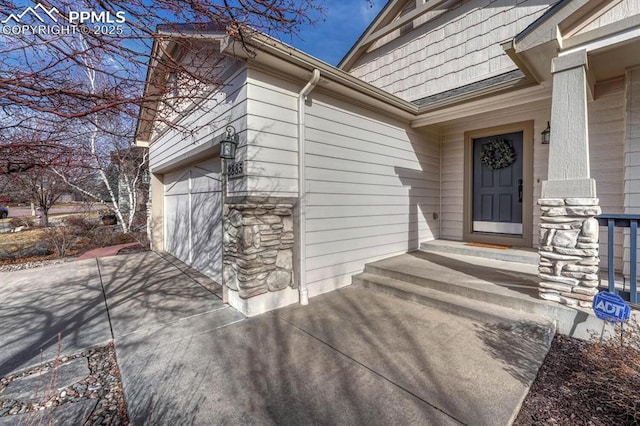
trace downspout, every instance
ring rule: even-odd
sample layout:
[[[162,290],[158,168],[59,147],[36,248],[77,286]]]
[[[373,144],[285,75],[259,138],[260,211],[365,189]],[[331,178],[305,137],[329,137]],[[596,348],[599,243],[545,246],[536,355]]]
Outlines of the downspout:
[[[299,223],[298,221],[299,235],[298,241],[299,249],[299,282],[298,284],[300,304],[307,305],[309,300],[308,291],[306,283],[306,170],[305,103],[308,95],[316,86],[320,78],[320,71],[314,68],[311,80],[307,83],[298,95],[298,164],[299,168],[298,173],[299,196],[298,209]]]

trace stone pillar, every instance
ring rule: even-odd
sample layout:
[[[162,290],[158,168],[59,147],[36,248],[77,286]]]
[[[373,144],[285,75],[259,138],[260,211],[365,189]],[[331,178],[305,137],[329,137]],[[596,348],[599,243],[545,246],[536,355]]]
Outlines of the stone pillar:
[[[587,56],[586,51],[579,51],[571,54],[555,58],[552,63],[553,85],[551,127],[551,140],[549,148],[548,179],[542,183],[542,195],[538,203],[541,209],[540,239],[539,254],[540,297],[573,306],[591,306],[593,296],[597,293],[599,265],[598,223],[595,216],[601,213],[596,193],[595,180],[590,177],[587,98],[588,91]]]
[[[541,298],[558,302],[572,306],[590,307],[594,296],[598,293],[599,276],[599,245],[598,241],[599,229],[598,221],[594,218],[601,213],[598,199],[574,198],[564,199],[540,199],[539,203],[542,213],[540,226],[539,267],[540,286],[539,293]]]
[[[297,288],[293,271],[294,230],[293,221],[293,199],[270,199],[254,197],[237,199],[230,198],[224,208],[223,255],[223,266],[224,280],[230,291],[236,292],[240,298],[246,299],[266,293],[279,291],[288,288]]]

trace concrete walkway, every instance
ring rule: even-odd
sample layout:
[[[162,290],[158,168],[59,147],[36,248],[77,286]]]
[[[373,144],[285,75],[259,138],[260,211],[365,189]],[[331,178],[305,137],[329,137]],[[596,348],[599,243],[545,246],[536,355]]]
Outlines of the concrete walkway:
[[[309,306],[294,306],[249,319],[221,303],[220,299],[188,275],[185,270],[150,252],[77,262],[36,270],[0,274],[0,376],[37,362],[40,347],[49,355],[55,350],[56,334],[61,332],[64,352],[101,343],[114,336],[130,419],[135,424],[447,424],[502,425],[512,421],[548,349],[552,333],[549,328],[518,321],[503,323],[477,322],[360,288],[349,288],[313,298]]]

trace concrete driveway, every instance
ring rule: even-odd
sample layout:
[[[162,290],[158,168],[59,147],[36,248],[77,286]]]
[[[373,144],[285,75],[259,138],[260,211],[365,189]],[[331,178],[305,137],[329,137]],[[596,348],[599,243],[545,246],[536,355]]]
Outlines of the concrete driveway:
[[[131,255],[83,261],[37,270],[0,274],[0,368],[3,375],[37,362],[40,347],[48,354],[55,354],[56,335],[61,332],[64,351],[98,344],[114,337],[130,418],[134,424],[457,424],[496,425],[510,423],[549,348],[551,328],[525,322],[495,323],[476,322],[360,288],[348,288],[313,298],[309,306],[294,306],[249,319],[226,305],[177,266],[150,252]]]

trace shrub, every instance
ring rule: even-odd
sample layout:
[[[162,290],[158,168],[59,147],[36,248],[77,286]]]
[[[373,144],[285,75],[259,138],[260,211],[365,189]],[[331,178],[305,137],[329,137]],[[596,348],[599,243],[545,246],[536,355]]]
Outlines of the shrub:
[[[101,226],[96,228],[95,228],[91,234],[91,239],[94,246],[99,247],[104,247],[109,246],[114,244],[115,237],[114,237],[117,227],[113,226]]]
[[[54,248],[55,252],[58,257],[65,257],[69,248],[71,247],[74,239],[73,229],[71,227],[63,226],[53,226],[45,229],[43,235],[44,242],[50,244]]]
[[[35,223],[33,219],[26,217],[14,217],[9,220],[9,225],[14,228],[21,227],[23,226],[29,228],[35,226]]]
[[[73,216],[64,217],[63,222],[66,226],[73,228],[76,233],[80,236],[85,236],[89,234],[97,226],[96,222],[89,220],[82,216],[73,215]]]
[[[128,234],[122,233],[118,233],[115,238],[116,244],[124,244],[128,243],[137,242],[136,241],[135,237],[131,234],[127,233]]]

